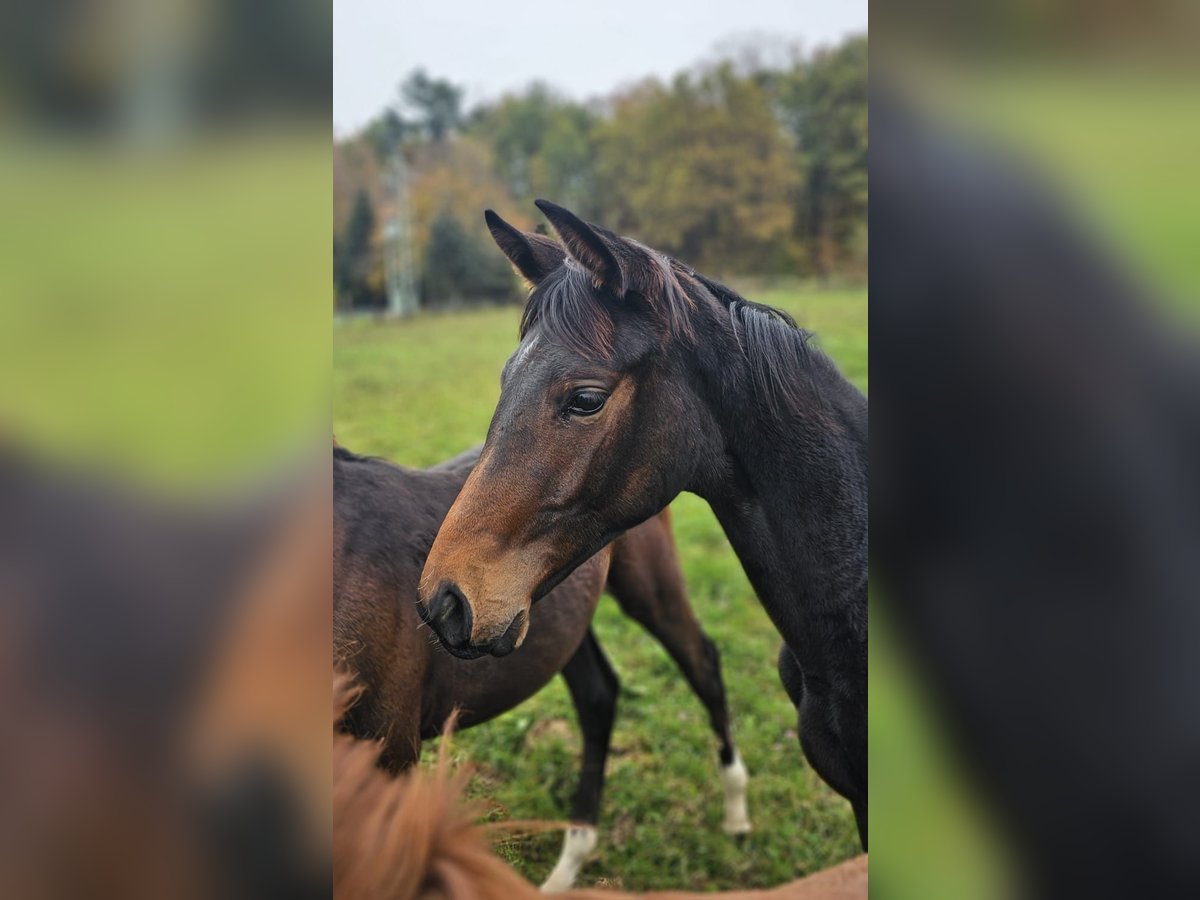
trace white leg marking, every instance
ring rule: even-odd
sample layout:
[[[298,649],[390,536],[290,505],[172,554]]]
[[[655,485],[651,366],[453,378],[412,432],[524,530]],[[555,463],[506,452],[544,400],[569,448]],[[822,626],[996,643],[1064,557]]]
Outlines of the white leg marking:
[[[542,892],[559,892],[569,890],[574,884],[580,870],[595,849],[598,841],[596,828],[589,826],[572,826],[566,831],[560,857],[554,869],[541,887]]]
[[[752,829],[747,810],[747,798],[748,772],[739,754],[735,751],[731,765],[721,767],[721,780],[724,791],[725,815],[723,826],[725,832],[732,835],[749,833]]]

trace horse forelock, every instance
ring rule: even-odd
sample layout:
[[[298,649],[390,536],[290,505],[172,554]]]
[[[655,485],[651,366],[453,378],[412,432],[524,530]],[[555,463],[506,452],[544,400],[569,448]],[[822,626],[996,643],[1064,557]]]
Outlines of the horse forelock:
[[[563,344],[577,354],[590,359],[610,359],[614,351],[614,309],[618,304],[640,302],[646,307],[660,343],[676,340],[693,341],[696,333],[690,317],[695,302],[676,277],[670,259],[631,241],[626,241],[627,249],[622,260],[628,287],[625,297],[607,296],[603,287],[596,286],[593,274],[569,258],[549,277],[531,293],[522,318],[520,332],[522,339],[536,326],[551,340]]]
[[[613,323],[612,316],[603,299],[598,296],[590,274],[578,265],[566,261],[530,294],[521,322],[520,333],[523,340],[535,326],[551,341],[562,344],[581,356],[591,359],[608,359],[613,354]]]

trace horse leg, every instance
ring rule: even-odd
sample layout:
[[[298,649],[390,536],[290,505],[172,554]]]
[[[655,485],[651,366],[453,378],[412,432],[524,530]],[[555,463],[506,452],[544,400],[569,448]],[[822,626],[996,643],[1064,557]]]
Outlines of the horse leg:
[[[576,709],[584,739],[583,760],[578,787],[573,802],[570,818],[573,823],[566,832],[560,858],[541,889],[547,892],[564,891],[571,888],[579,872],[597,845],[596,826],[604,783],[605,767],[616,710],[619,682],[590,627],[579,648],[562,671]]]
[[[607,587],[625,613],[640,624],[659,641],[680,668],[690,686],[707,710],[711,727],[718,740],[722,785],[725,801],[724,830],[730,834],[745,834],[752,830],[746,803],[748,773],[732,739],[725,687],[722,677],[719,650],[700,626],[689,601],[670,527],[669,512],[665,511],[620,538],[614,546]]]
[[[820,679],[805,677],[793,653],[785,645],[779,655],[779,672],[785,687],[798,708],[798,729],[803,752],[815,771],[826,783],[850,802],[853,809],[863,850],[867,851],[867,768],[865,698],[856,698],[837,692]]]

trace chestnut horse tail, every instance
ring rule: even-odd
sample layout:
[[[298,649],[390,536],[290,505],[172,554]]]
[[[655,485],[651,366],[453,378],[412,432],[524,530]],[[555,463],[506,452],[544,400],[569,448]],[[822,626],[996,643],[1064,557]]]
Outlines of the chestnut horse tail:
[[[379,744],[335,733],[333,753],[334,866],[333,877],[334,895],[341,900],[379,900],[383,898],[417,898],[424,900],[476,897],[482,900],[519,900],[539,897],[538,892],[492,852],[486,831],[474,824],[479,811],[462,798],[467,772],[451,772],[444,742],[433,770],[417,768],[395,779],[378,768]],[[338,674],[334,683],[334,719],[335,723],[360,693],[347,675]]]

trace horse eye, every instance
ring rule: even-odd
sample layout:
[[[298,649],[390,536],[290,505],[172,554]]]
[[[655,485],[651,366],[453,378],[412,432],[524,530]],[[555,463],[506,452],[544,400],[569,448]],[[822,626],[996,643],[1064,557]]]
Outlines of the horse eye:
[[[604,393],[596,390],[582,390],[572,395],[566,406],[566,411],[572,415],[585,416],[593,415],[602,409],[608,397]]]

